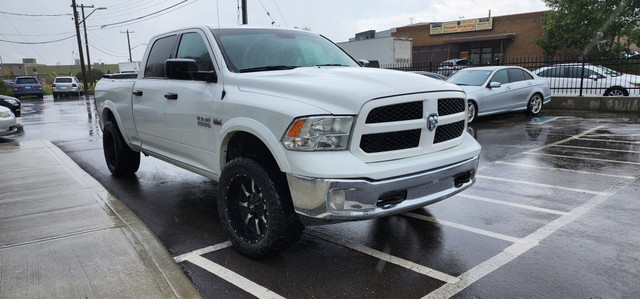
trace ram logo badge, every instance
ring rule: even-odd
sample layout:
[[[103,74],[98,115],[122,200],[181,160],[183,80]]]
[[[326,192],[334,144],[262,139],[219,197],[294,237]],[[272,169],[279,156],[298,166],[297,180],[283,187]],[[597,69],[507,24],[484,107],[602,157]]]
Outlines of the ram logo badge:
[[[430,132],[434,130],[438,125],[438,118],[437,114],[431,114],[427,119],[427,128]]]
[[[211,128],[211,118],[206,116],[197,116],[197,125],[202,127]]]

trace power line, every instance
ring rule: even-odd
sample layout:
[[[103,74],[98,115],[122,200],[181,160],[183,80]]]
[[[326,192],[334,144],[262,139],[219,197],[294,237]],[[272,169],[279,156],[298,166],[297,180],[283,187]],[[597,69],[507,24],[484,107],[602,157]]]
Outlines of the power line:
[[[285,24],[285,26],[288,28],[289,27],[286,21],[275,0],[272,0],[278,11]]]
[[[104,27],[110,26],[127,23],[130,22],[143,19],[157,14],[177,6],[186,2],[190,0],[184,0],[182,1],[177,3],[173,5],[160,10],[152,13],[131,19],[123,21],[113,23],[100,26],[102,27],[100,28],[106,28]],[[195,3],[196,0],[194,0]]]
[[[15,44],[25,44],[29,45],[38,44],[45,44],[58,42],[66,40],[74,37],[76,35],[73,35],[60,39],[48,41],[30,42],[13,41],[9,40],[0,39],[0,42],[3,42]]]
[[[19,16],[40,17],[57,16],[66,16],[73,15],[69,13],[63,14],[28,14],[16,13],[0,11],[0,14],[14,15]]]
[[[258,0],[261,5],[265,11],[267,15],[268,15],[272,22],[271,21],[271,25],[274,25],[275,24],[275,20],[273,18],[270,14],[269,12],[264,5],[261,0]]]
[[[188,6],[197,2],[199,0],[192,0],[192,1],[180,7],[174,7],[173,10],[165,11],[157,15],[152,16],[146,19],[143,19],[123,24],[117,25],[110,28],[118,28],[146,21],[172,12]],[[101,27],[99,26],[93,26],[96,27]]]

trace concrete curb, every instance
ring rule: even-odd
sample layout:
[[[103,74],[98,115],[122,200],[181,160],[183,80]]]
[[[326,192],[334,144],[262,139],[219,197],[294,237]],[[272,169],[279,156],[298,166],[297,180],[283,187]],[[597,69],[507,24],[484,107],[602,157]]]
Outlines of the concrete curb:
[[[161,275],[170,287],[177,298],[201,298],[200,294],[196,290],[192,283],[181,270],[171,255],[148,227],[131,211],[115,197],[108,192],[101,184],[83,170],[69,157],[61,150],[49,141],[41,140],[45,145],[64,166],[70,175],[93,192],[98,202],[102,203],[105,210],[122,221],[128,230],[127,235],[133,244],[139,244],[150,259],[150,262],[143,258],[143,262]]]
[[[587,96],[583,97],[575,96],[553,96],[551,102],[545,105],[545,108],[549,109],[564,110],[585,110],[609,112],[640,112],[640,97],[591,97]]]

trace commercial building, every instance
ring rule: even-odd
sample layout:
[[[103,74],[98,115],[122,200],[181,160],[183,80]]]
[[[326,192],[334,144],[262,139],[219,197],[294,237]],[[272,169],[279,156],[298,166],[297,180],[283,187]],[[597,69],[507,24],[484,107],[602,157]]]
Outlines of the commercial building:
[[[374,61],[381,65],[404,63],[411,63],[412,51],[412,42],[411,38],[390,36],[394,29],[392,29],[380,32],[376,32],[372,30],[359,33],[348,42],[337,43],[336,44],[356,59],[362,59],[370,61]]]
[[[407,37],[412,39],[412,57],[413,63],[419,63],[440,62],[448,59],[459,58],[468,58],[475,64],[490,64],[499,61],[521,58],[542,57],[543,53],[542,49],[535,44],[534,38],[543,36],[540,18],[547,12],[543,11],[519,14],[444,22],[421,23],[397,28],[391,34],[395,37]]]

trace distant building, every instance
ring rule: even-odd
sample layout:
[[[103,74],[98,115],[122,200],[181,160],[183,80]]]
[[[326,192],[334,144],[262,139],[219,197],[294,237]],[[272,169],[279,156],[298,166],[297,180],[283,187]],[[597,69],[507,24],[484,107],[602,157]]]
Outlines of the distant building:
[[[414,63],[435,62],[456,58],[468,58],[476,64],[488,64],[515,58],[543,57],[543,50],[534,43],[534,37],[542,37],[543,33],[540,20],[546,11],[528,13],[445,22],[420,23],[402,27],[395,28],[391,35],[395,37],[407,37],[413,39],[412,58]]]
[[[393,28],[385,31],[379,32],[372,30],[359,33],[348,42],[337,43],[337,45],[356,59],[362,59],[370,61],[377,61],[381,65],[404,63],[411,63],[412,39],[404,37],[395,37],[391,36]]]

